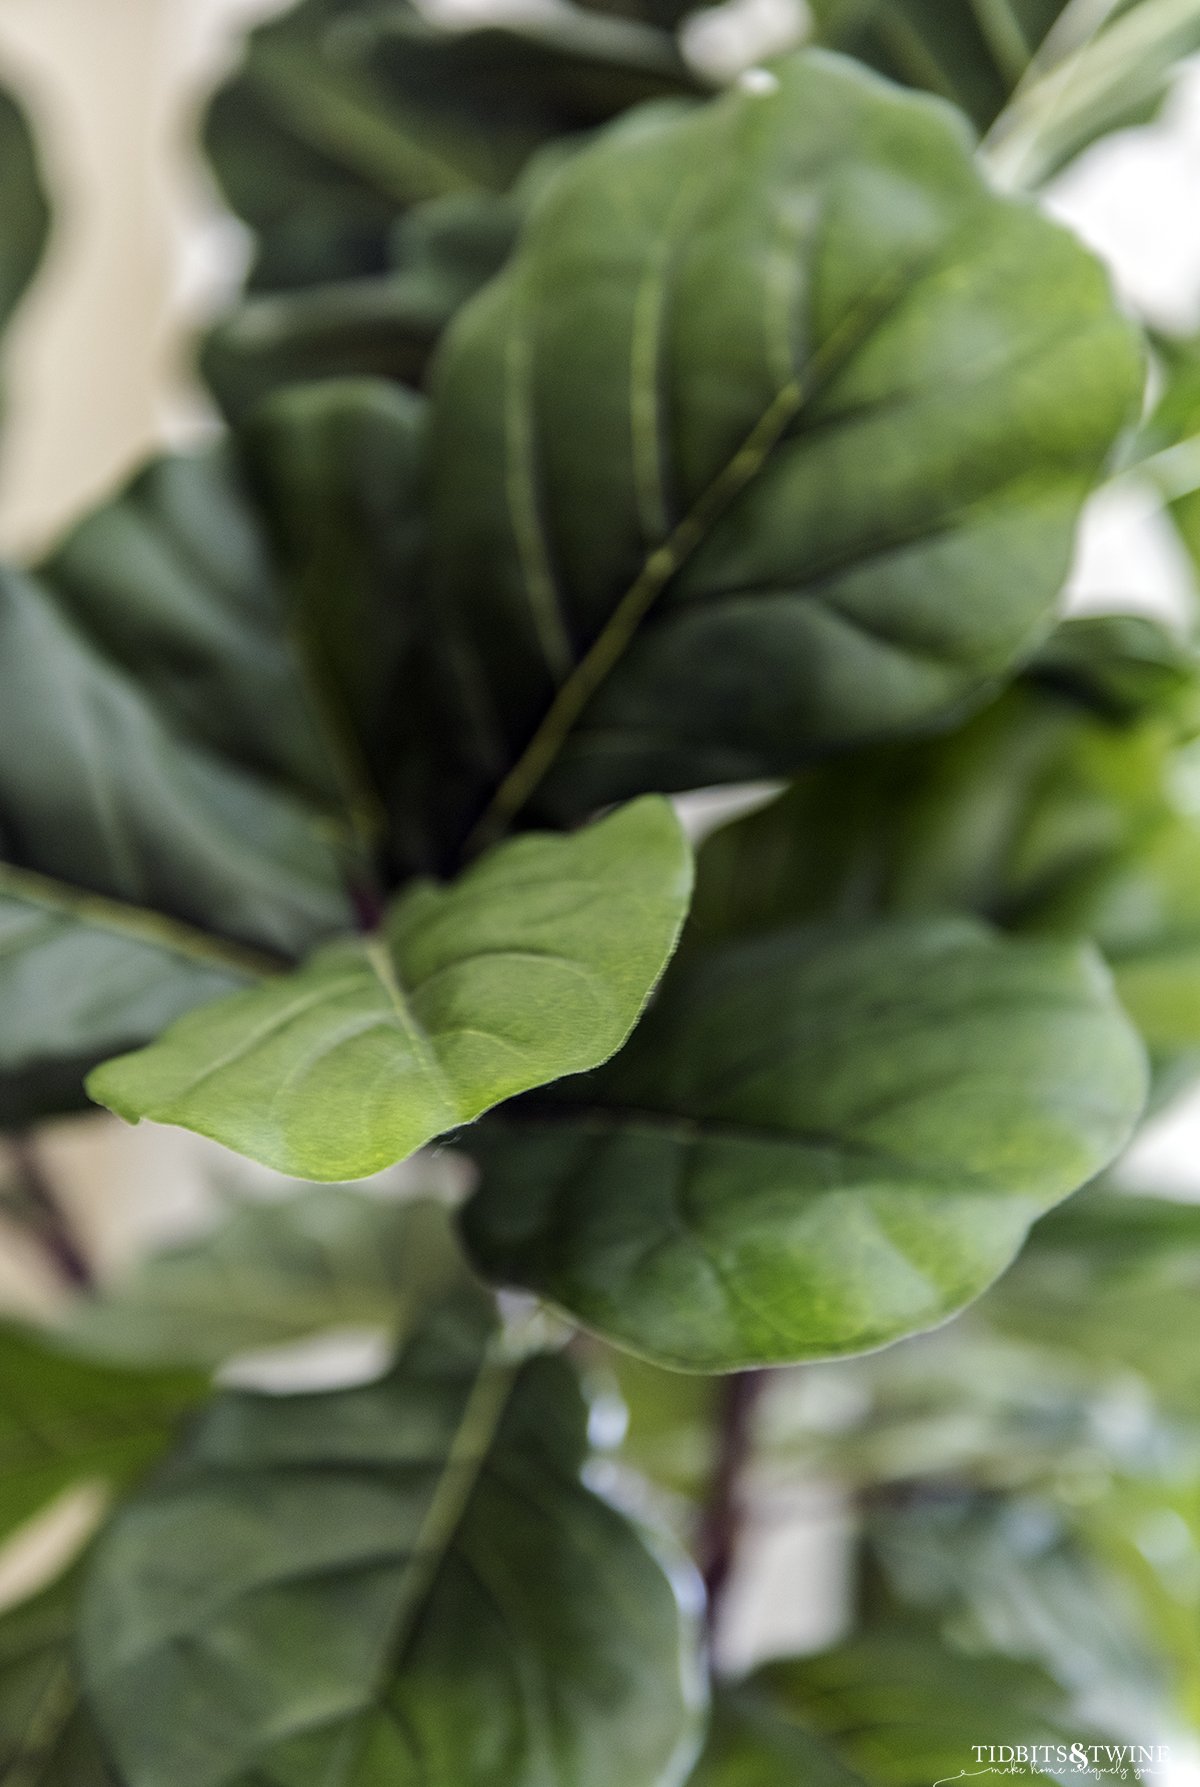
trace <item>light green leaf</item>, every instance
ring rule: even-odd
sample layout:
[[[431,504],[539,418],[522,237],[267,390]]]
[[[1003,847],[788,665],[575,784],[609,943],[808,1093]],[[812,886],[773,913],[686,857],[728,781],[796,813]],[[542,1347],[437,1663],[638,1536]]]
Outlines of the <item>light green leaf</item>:
[[[586,1450],[584,1406],[566,1363],[546,1356],[516,1364],[472,1303],[444,1307],[406,1348],[389,1377],[364,1389],[282,1398],[227,1394],[216,1404],[164,1478],[123,1509],[101,1541],[81,1624],[87,1693],[129,1787],[239,1787],[257,1780],[379,1787],[671,1787],[687,1767],[698,1694],[692,1625],[642,1535],[578,1480]]]
[[[470,1248],[490,1276],[535,1290],[613,1340],[679,1368],[713,1370],[866,1350],[938,1323],[980,1294],[1015,1255],[1033,1218],[1099,1171],[1124,1143],[1145,1099],[1143,1055],[1095,956],[1075,946],[1004,940],[972,922],[947,919],[854,930],[781,930],[677,963],[631,1043],[609,1067],[503,1112],[464,1139],[484,1177],[463,1218]]]
[[[80,1577],[76,1570],[32,1600],[0,1614],[0,1780],[14,1787],[121,1787],[104,1754],[90,1714],[84,1706],[75,1655],[75,1619]]]
[[[941,1641],[932,1625],[915,1620],[881,1625],[838,1649],[819,1656],[771,1663],[728,1693],[718,1707],[712,1744],[690,1787],[794,1787],[801,1781],[816,1787],[922,1787],[978,1769],[975,1745],[1038,1746],[1039,1755],[1022,1763],[1020,1773],[1033,1782],[1067,1778],[1072,1773],[1071,1745],[1098,1741],[1096,1733],[1081,1727],[1060,1687],[1037,1667],[994,1656],[968,1656]]]
[[[57,1335],[63,1344],[88,1355],[129,1362],[219,1365],[237,1353],[264,1349],[337,1327],[376,1326],[398,1336],[408,1331],[423,1308],[465,1273],[447,1230],[445,1212],[433,1204],[372,1197],[324,1185],[275,1202],[238,1202],[212,1232],[143,1261],[126,1277],[90,1299],[76,1299]]]
[[[165,1450],[180,1419],[206,1394],[207,1380],[196,1373],[162,1370],[125,1370],[71,1358],[34,1332],[10,1326],[0,1327],[0,1538],[4,1537],[67,1488],[88,1482],[121,1489],[159,1458]]]
[[[626,1038],[673,949],[691,889],[691,853],[668,803],[648,796],[571,837],[524,836],[495,849],[452,885],[415,884],[398,899],[381,934],[329,944],[296,972],[188,1015],[148,1049],[106,1064],[88,1080],[92,1096],[132,1121],[147,1117],[192,1128],[283,1172],[314,1179],[358,1178],[376,1172],[505,1098],[608,1058]]]
[[[438,819],[451,854],[466,831],[479,843],[522,814],[563,822],[627,794],[789,774],[814,753],[930,721],[1008,670],[1047,626],[1070,556],[1075,517],[1140,386],[1139,351],[1098,267],[1077,243],[1028,207],[997,199],[974,165],[965,132],[943,106],[896,90],[839,58],[810,54],[789,58],[723,98],[684,114],[645,113],[611,129],[546,183],[508,267],[455,319],[432,372],[429,598],[436,621],[442,725]]]

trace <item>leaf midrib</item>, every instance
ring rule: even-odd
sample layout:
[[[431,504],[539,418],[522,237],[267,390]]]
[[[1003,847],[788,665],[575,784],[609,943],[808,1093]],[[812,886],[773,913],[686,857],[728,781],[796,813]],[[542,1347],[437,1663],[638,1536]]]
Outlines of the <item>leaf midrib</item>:
[[[462,849],[464,861],[476,856],[502,837],[545,778],[590,701],[617,666],[655,603],[741,493],[758,477],[803,407],[849,367],[861,346],[909,296],[915,281],[950,252],[956,233],[879,281],[877,291],[866,291],[815,350],[807,364],[782,381],[742,441],[665,540],[650,552],[596,639],[561,684],[527,745],[502,780]],[[976,219],[973,211],[965,222],[969,229]],[[515,283],[520,266],[510,276]]]
[[[356,1763],[370,1737],[370,1722],[384,1708],[392,1680],[401,1667],[421,1613],[460,1528],[489,1457],[522,1368],[503,1329],[491,1336],[466,1401],[442,1470],[409,1557],[409,1567],[400,1594],[390,1637],[374,1683],[349,1731],[349,1753],[334,1756],[324,1787],[343,1787],[354,1778]]]

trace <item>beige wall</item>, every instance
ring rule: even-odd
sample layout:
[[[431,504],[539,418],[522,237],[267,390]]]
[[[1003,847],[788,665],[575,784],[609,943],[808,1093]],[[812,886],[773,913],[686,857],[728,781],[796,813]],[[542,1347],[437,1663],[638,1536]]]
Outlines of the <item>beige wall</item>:
[[[24,548],[44,541],[151,446],[196,428],[204,412],[185,375],[189,321],[237,271],[239,249],[237,228],[220,217],[195,154],[192,125],[198,99],[229,55],[238,24],[273,9],[278,0],[2,0],[0,7],[0,76],[19,91],[34,114],[58,208],[57,231],[42,281],[14,331],[9,358],[10,413],[0,485],[0,546]]]

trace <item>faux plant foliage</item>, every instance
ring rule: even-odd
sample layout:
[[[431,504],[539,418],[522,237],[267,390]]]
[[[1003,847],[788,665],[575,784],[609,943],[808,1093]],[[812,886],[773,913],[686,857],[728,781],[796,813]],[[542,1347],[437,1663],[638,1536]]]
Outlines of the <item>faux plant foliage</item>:
[[[432,1203],[366,1196],[336,1186],[320,1186],[271,1202],[238,1201],[211,1232],[143,1260],[127,1277],[72,1305],[57,1333],[61,1344],[90,1356],[132,1363],[220,1365],[239,1353],[252,1352],[337,1329],[376,1327],[398,1337],[408,1332],[428,1305],[467,1276],[447,1233],[445,1213]]]
[[[814,0],[814,28],[822,41],[902,83],[929,91],[956,102],[983,131],[1004,108],[1063,10],[1063,0],[1018,0],[1001,8],[961,6],[950,0],[867,0],[867,4],[847,4],[847,0]]]
[[[226,197],[259,238],[254,283],[259,290],[289,288],[404,267],[403,240],[397,256],[392,236],[398,214],[427,200],[508,186],[543,142],[590,130],[637,103],[699,91],[670,34],[648,26],[565,5],[545,18],[489,23],[470,29],[440,25],[409,4],[380,0],[308,0],[250,34],[245,62],[213,103],[206,130],[208,152]]]
[[[803,919],[861,920],[872,914],[969,910],[1016,931],[1094,937],[1112,965],[1119,994],[1150,1048],[1165,1090],[1193,1069],[1200,1046],[1200,830],[1193,791],[1200,710],[1200,670],[1194,650],[1142,616],[1111,616],[1066,623],[1001,700],[945,737],[853,754],[804,774],[780,801],[711,837],[702,853],[694,917],[696,938],[745,933]]]
[[[1138,350],[1093,260],[1034,210],[996,198],[973,165],[965,132],[945,107],[900,92],[836,57],[795,56],[686,115],[645,114],[613,128],[547,182],[507,269],[458,316],[434,364],[431,427],[429,598],[438,622],[442,822],[486,840],[519,815],[562,822],[645,787],[673,789],[791,772],[815,752],[930,721],[1002,674],[1045,628],[1067,563],[1076,511],[1139,387]]]
[[[1150,0],[1086,9],[1064,6],[1061,0],[1017,0],[1001,6],[961,6],[953,0],[867,0],[867,4],[847,4],[847,0],[815,0],[812,10],[818,39],[903,83],[953,100],[985,131],[986,158],[1008,183],[1029,188],[1042,184],[1094,141],[1112,131],[1151,121],[1165,98],[1179,62],[1200,46],[1200,9],[1193,0]]]
[[[973,1745],[995,1743],[1040,1747],[1037,1762],[1022,1765],[1026,1779],[1055,1780],[1071,1761],[1071,1744],[1097,1742],[1096,1733],[1083,1732],[1061,1687],[1037,1667],[993,1655],[968,1656],[941,1641],[932,1623],[910,1618],[880,1625],[838,1649],[820,1656],[771,1663],[722,1697],[716,1710],[709,1750],[693,1777],[692,1787],[792,1787],[800,1780],[824,1787],[926,1787],[929,1782],[970,1773],[977,1764]]]
[[[79,1102],[82,1072],[113,1050],[146,1041],[181,1011],[255,979],[351,922],[342,873],[356,851],[338,779],[283,625],[284,605],[262,532],[224,452],[154,466],[119,499],[88,519],[37,574],[0,573],[0,693],[8,742],[0,768],[0,1061],[5,1112],[14,1122],[50,1101]]]
[[[75,1625],[79,1575],[73,1572],[31,1600],[0,1613],[0,1780],[22,1787],[122,1787],[104,1755],[92,1718],[84,1705],[75,1656]]]
[[[385,803],[404,735],[396,688],[413,645],[415,618],[413,593],[423,538],[419,492],[425,405],[415,394],[366,378],[297,386],[262,405],[236,439],[239,462],[253,495],[283,591],[289,634],[300,643],[308,681],[345,769],[343,783],[362,830],[381,859],[387,856]]]
[[[328,944],[296,971],[187,1015],[144,1051],[105,1064],[88,1081],[92,1096],[132,1121],[147,1117],[192,1128],[283,1172],[313,1179],[359,1178],[378,1171],[506,1098],[607,1059],[627,1037],[674,946],[690,894],[692,856],[669,804],[647,796],[572,836],[528,835],[500,845],[448,887],[416,882],[399,897],[380,932]]]
[[[1125,1142],[1145,1096],[1143,1054],[1096,957],[1078,946],[1004,940],[973,922],[948,918],[865,928],[781,930],[677,961],[629,1046],[607,1068],[504,1111],[464,1139],[484,1176],[463,1218],[471,1252],[491,1277],[532,1289],[617,1342],[678,1368],[712,1370],[861,1351],[936,1324],[979,1294],[1013,1258],[1033,1218],[1098,1172]]]
[[[498,271],[514,246],[521,204],[514,194],[458,193],[417,206],[397,223],[391,239],[395,270],[356,279],[341,279],[298,291],[251,294],[215,326],[202,349],[202,373],[226,415],[235,422],[246,419],[269,394],[289,385],[349,376],[375,376],[419,387],[438,339],[456,310]]]
[[[961,1484],[949,1484],[938,1506],[923,1501],[919,1491],[882,1498],[865,1525],[864,1548],[878,1596],[898,1606],[923,1607],[973,1652],[1006,1652],[1035,1662],[1082,1701],[1098,1707],[1119,1683],[1124,1708],[1138,1707],[1137,1728],[1152,1731],[1170,1726],[1172,1711],[1163,1667],[1129,1584],[1084,1538],[1089,1522],[1104,1523],[1103,1509],[1081,1510],[1047,1495],[978,1493]],[[1159,1461],[1146,1456],[1139,1487],[1169,1503]]]
[[[156,1366],[142,1370],[126,1370],[68,1357],[32,1331],[8,1325],[0,1329],[0,1539],[38,1512],[63,1491],[81,1484],[97,1484],[107,1489],[123,1489],[165,1452],[177,1424],[205,1395],[208,1380],[198,1374]]]
[[[515,1361],[473,1300],[445,1306],[406,1347],[388,1378],[362,1389],[275,1399],[240,1393],[219,1398],[164,1476],[126,1506],[101,1540],[84,1611],[83,1648],[87,1692],[128,1787],[232,1787],[260,1780],[332,1787],[538,1787],[550,1779],[567,1787],[670,1787],[686,1773],[698,1700],[691,1624],[674,1581],[630,1522],[581,1485],[587,1413],[567,1365],[551,1356]]]

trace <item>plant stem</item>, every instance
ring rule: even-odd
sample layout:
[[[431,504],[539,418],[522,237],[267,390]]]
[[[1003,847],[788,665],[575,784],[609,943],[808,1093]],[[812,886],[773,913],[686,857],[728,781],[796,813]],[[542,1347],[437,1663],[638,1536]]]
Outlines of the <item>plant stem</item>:
[[[34,1139],[28,1132],[20,1132],[9,1137],[10,1154],[17,1174],[19,1189],[31,1213],[39,1239],[63,1279],[76,1290],[88,1290],[94,1287],[95,1280],[91,1265],[68,1220],[46,1173]]]
[[[751,1452],[754,1412],[767,1375],[763,1370],[736,1373],[723,1381],[720,1394],[714,1465],[706,1502],[702,1511],[698,1536],[698,1557],[707,1593],[707,1617],[710,1640],[717,1630],[724,1597],[735,1567],[745,1518],[744,1473]]]

